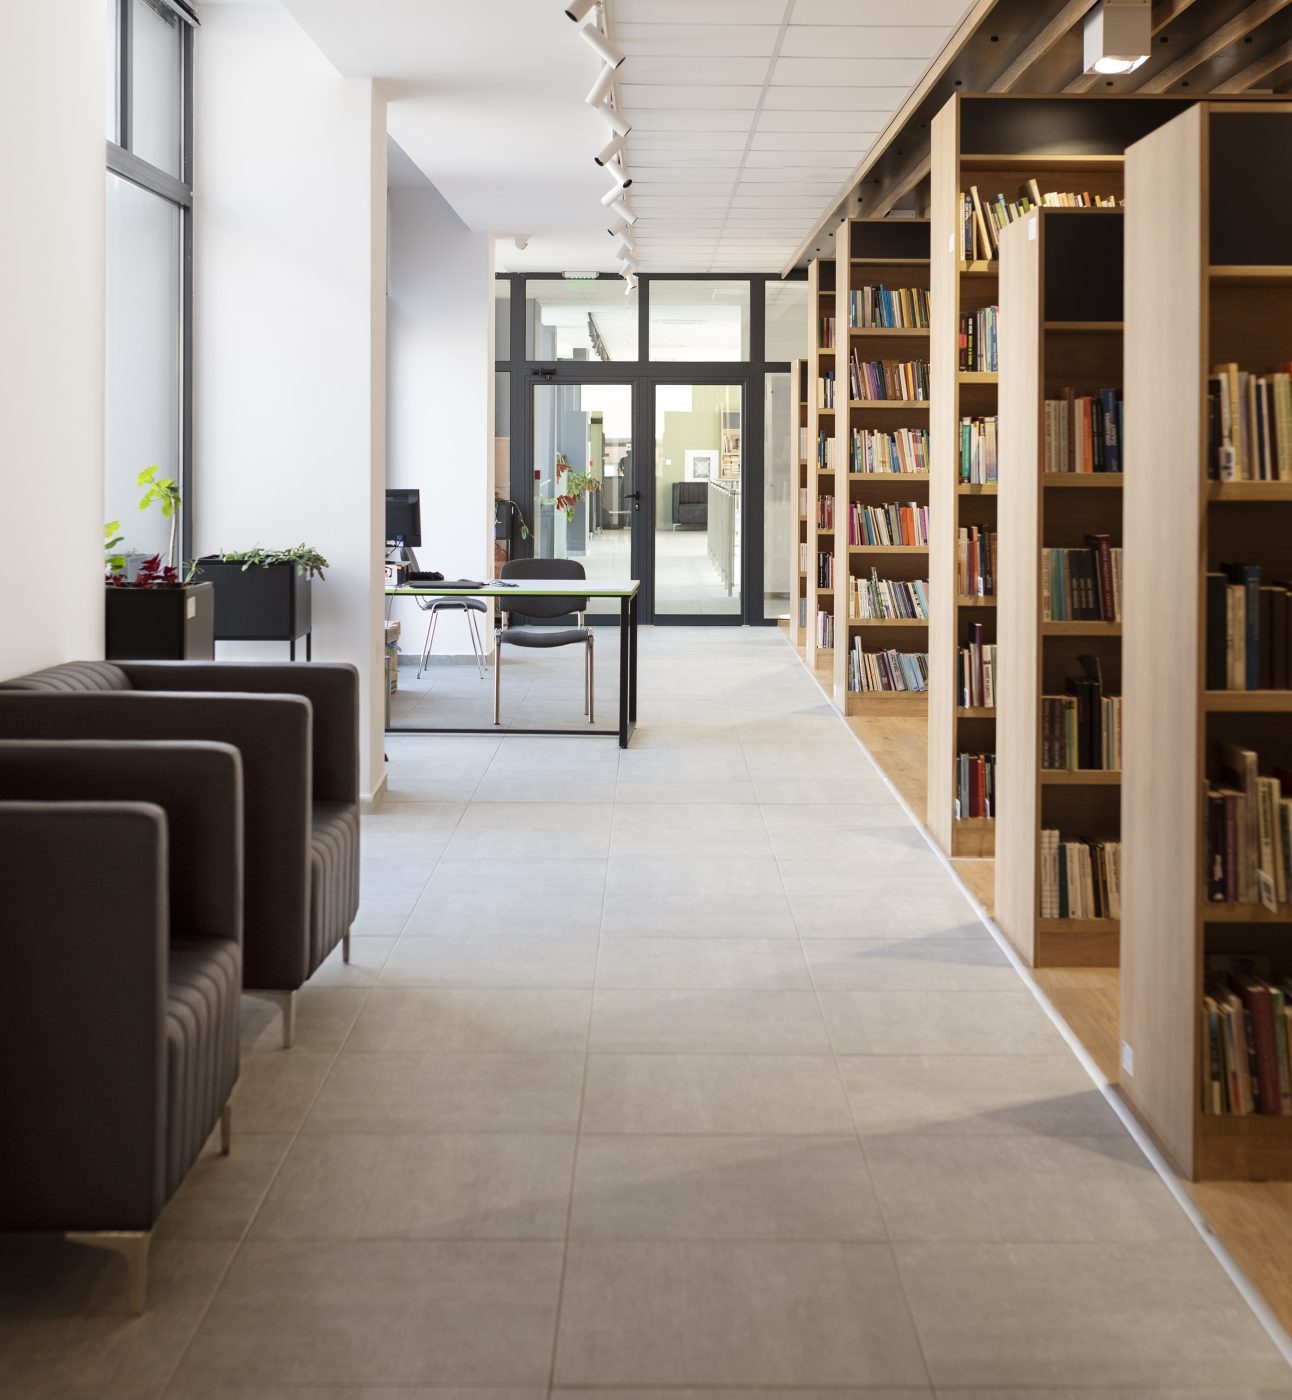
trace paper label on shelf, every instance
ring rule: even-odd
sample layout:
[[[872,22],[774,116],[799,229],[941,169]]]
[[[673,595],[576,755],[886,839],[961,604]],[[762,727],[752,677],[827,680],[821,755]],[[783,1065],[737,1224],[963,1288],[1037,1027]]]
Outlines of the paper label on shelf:
[[[186,599],[186,619],[191,619],[195,617],[196,613],[196,598],[191,596]]]
[[[1029,241],[1034,241],[1037,236],[1037,220],[1035,216],[1031,216],[1028,221],[1028,237]]]
[[[1133,1077],[1134,1071],[1134,1066],[1133,1049],[1127,1042],[1121,1042],[1121,1065],[1124,1072],[1129,1076]]]

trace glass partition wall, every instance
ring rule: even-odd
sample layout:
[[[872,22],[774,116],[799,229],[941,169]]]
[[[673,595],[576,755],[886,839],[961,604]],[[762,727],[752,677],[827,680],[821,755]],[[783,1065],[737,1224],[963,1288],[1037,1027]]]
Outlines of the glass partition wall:
[[[768,276],[643,275],[631,297],[618,277],[502,273],[497,280],[498,389],[510,393],[510,473],[497,471],[497,495],[511,498],[497,513],[505,524],[498,557],[569,557],[582,561],[590,577],[641,579],[643,620],[664,623],[773,623],[789,606],[783,578],[789,475],[788,421],[782,402],[791,359],[807,355],[807,282]],[[643,469],[633,472],[634,443],[643,455]]]

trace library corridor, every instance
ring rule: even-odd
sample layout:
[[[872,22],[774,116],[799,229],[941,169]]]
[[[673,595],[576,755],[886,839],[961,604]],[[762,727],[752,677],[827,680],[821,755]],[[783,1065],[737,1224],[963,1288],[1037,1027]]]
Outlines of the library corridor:
[[[154,1250],[153,1304],[145,1321],[122,1315],[112,1259],[44,1240],[5,1254],[0,1395],[227,1400],[413,1400],[498,1397],[850,1393],[871,1399],[1173,1396],[1234,1400],[1292,1395],[1285,1364],[1237,1290],[964,894],[778,629],[646,629],[642,633],[640,729],[627,752],[602,739],[392,736],[388,803],[364,824],[365,899],[348,968],[337,953],[300,996],[296,1048],[283,1054],[275,1012],[246,1017],[234,1156],[205,1155],[163,1216]],[[511,717],[523,723],[569,692],[570,666],[541,652],[510,664]],[[464,711],[489,699],[472,666],[452,666],[421,683]],[[499,879],[480,878],[505,853]]]

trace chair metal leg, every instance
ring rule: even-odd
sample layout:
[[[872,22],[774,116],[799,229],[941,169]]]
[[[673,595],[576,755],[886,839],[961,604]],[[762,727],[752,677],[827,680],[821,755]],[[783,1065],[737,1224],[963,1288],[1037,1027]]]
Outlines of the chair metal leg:
[[[595,724],[595,682],[594,659],[594,637],[590,634],[587,643],[587,712],[590,725]]]
[[[494,704],[494,726],[500,726],[501,673],[502,669],[502,643],[500,633],[495,632],[495,639]]]
[[[351,931],[347,929],[342,938],[342,954],[344,963],[349,964],[351,960]]]
[[[126,1266],[129,1310],[136,1316],[145,1312],[147,1294],[149,1250],[152,1232],[118,1231],[72,1231],[64,1235],[68,1242],[113,1252],[121,1256]]]
[[[482,639],[479,633],[474,611],[467,609],[466,614],[469,630],[472,640],[479,677],[482,681],[485,677],[485,660]]]
[[[291,1049],[294,1040],[296,1001],[296,991],[289,992],[273,989],[258,989],[244,988],[244,994],[272,1001],[281,1008],[283,1021],[283,1038],[282,1045],[284,1049]]]
[[[420,680],[423,671],[427,666],[438,621],[438,612],[433,610],[430,615],[426,637],[417,675]]]
[[[221,1155],[228,1156],[231,1151],[232,1114],[231,1103],[226,1103],[221,1113],[220,1126]]]

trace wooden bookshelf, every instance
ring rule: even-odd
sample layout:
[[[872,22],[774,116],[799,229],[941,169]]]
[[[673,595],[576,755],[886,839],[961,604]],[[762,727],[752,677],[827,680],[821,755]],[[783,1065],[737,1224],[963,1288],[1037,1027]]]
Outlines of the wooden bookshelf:
[[[1122,387],[1122,310],[1123,212],[1110,209],[1063,209],[1046,207],[1007,228],[1000,238],[1000,419],[1006,429],[1000,440],[1000,573],[1009,582],[998,600],[998,626],[1008,643],[1000,655],[997,740],[997,923],[1030,966],[1116,966],[1120,933],[1117,920],[1042,918],[1042,829],[1057,829],[1064,839],[1120,839],[1120,773],[1093,769],[1059,770],[1043,768],[1042,696],[1064,693],[1066,677],[1081,674],[1080,655],[1097,658],[1107,695],[1121,694],[1121,627],[1104,623],[1045,622],[1041,550],[1083,547],[1087,534],[1107,533],[1114,548],[1122,546],[1122,489],[1074,490],[1067,484],[1107,474],[1046,472],[1045,400]]]
[[[791,396],[789,459],[791,464],[789,512],[790,516],[789,601],[789,635],[791,643],[797,647],[804,644],[807,630],[808,571],[803,568],[803,554],[808,545],[808,517],[803,498],[810,495],[807,450],[809,376],[809,361],[797,358],[791,364]]]
[[[835,418],[835,451],[841,467],[835,481],[836,558],[834,608],[837,628],[832,690],[836,706],[846,715],[925,715],[927,692],[858,692],[848,690],[849,652],[855,638],[865,651],[927,652],[928,623],[924,620],[851,620],[849,613],[849,577],[869,578],[872,567],[882,580],[909,581],[928,578],[928,549],[923,546],[849,545],[848,518],[852,503],[877,507],[896,502],[928,502],[928,474],[869,474],[853,471],[851,430],[892,432],[903,428],[928,429],[928,402],[855,400],[848,397],[851,353],[863,360],[928,360],[929,328],[850,327],[850,294],[878,284],[892,289],[928,286],[929,225],[924,219],[845,220],[836,231],[835,286],[836,351],[835,376],[848,405]]]
[[[959,316],[999,303],[1000,258],[964,259],[959,237],[959,196],[976,184],[986,199],[1001,191],[1009,198],[1034,178],[1042,191],[1079,191],[1095,196],[1121,197],[1125,147],[1185,109],[1185,100],[1175,96],[1053,97],[1014,95],[954,95],[932,120],[927,198],[931,221],[932,334],[930,339],[932,474],[930,486],[930,662],[927,825],[948,855],[992,854],[995,828],[960,824],[955,817],[956,764],[960,752],[996,752],[997,728],[994,718],[966,718],[960,708],[956,660],[959,646],[968,642],[971,623],[982,623],[985,644],[998,640],[997,618],[978,601],[970,608],[955,592],[958,531],[969,524],[996,530],[1001,554],[1008,544],[998,525],[998,494],[979,490],[959,491],[959,420],[998,414],[1000,383],[995,374],[957,370]],[[1077,342],[1092,336],[1059,327],[1055,331]],[[1085,320],[1080,309],[1051,319],[1059,322]],[[998,456],[1003,438],[998,421]]]
[[[1292,504],[1280,496],[1217,492],[1207,478],[1206,402],[1208,369],[1228,360],[1260,373],[1292,357],[1292,202],[1276,174],[1292,151],[1292,103],[1214,103],[1196,105],[1132,146],[1127,154],[1125,391],[1128,406],[1125,502],[1125,755],[1122,810],[1124,865],[1121,991],[1122,1093],[1179,1171],[1189,1179],[1287,1179],[1292,1176],[1292,1117],[1220,1116],[1201,1112],[1205,1037],[1200,1033],[1205,959],[1210,953],[1266,955],[1273,976],[1292,974],[1292,909],[1208,904],[1204,890],[1204,795],[1209,746],[1223,739],[1258,751],[1263,766],[1292,763],[1292,728],[1285,694],[1207,692],[1205,688],[1205,573],[1226,559],[1257,563],[1269,579],[1292,575]]]
[[[807,405],[806,410],[807,440],[806,464],[807,510],[804,533],[808,547],[808,569],[804,582],[807,598],[806,617],[806,653],[809,666],[828,672],[832,671],[834,648],[818,646],[818,615],[823,612],[835,613],[835,590],[818,587],[817,554],[835,551],[836,533],[817,528],[817,498],[821,495],[836,496],[835,473],[822,469],[818,462],[818,442],[821,431],[834,438],[838,416],[846,420],[847,413],[827,410],[820,407],[819,382],[828,370],[835,369],[836,349],[822,349],[820,322],[835,313],[835,262],[830,259],[813,259],[808,268],[809,355],[806,364]],[[836,405],[846,401],[846,380],[840,392],[836,378]],[[836,317],[836,339],[847,340],[846,334],[841,335]]]

